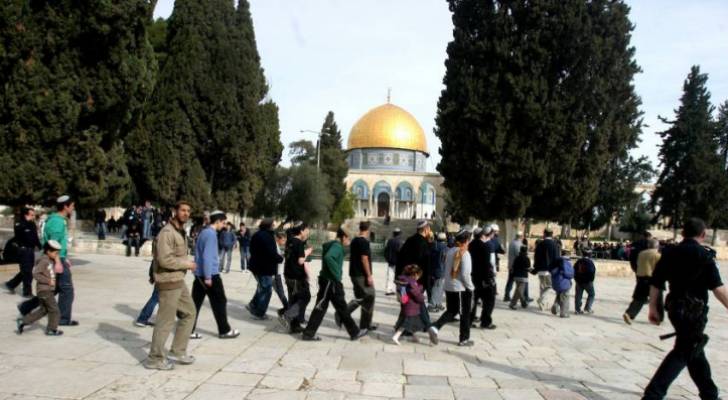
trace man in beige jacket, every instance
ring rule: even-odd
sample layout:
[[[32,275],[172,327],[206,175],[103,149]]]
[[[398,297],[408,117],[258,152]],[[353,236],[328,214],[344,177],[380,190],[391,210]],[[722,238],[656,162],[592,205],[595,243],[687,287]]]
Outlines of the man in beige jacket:
[[[636,271],[637,283],[633,295],[633,299],[628,308],[623,315],[623,319],[627,324],[631,325],[633,321],[637,316],[644,305],[648,303],[649,299],[650,284],[649,282],[655,267],[661,257],[659,250],[659,241],[655,238],[647,240],[647,249],[640,252],[637,258],[637,267]]]
[[[156,288],[159,292],[159,307],[153,334],[150,352],[144,363],[146,369],[172,370],[175,364],[188,365],[194,363],[194,357],[187,355],[187,347],[190,335],[193,329],[196,316],[196,309],[184,280],[187,270],[193,271],[196,267],[195,263],[187,258],[187,240],[185,234],[184,225],[190,219],[191,205],[181,200],[175,207],[175,215],[157,236],[154,257],[153,271]],[[175,326],[175,318],[180,319],[176,324],[176,328],[170,352],[166,354],[165,345],[168,337]]]

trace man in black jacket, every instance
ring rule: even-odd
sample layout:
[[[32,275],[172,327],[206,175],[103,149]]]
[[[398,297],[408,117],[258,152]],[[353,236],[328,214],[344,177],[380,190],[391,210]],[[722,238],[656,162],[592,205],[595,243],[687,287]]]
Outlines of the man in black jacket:
[[[545,297],[549,290],[553,290],[552,287],[550,272],[554,266],[553,264],[561,258],[561,250],[558,244],[553,237],[553,232],[551,228],[544,229],[544,238],[536,246],[534,256],[534,272],[539,276],[540,295],[537,301],[540,311],[547,307],[544,303]]]
[[[267,319],[266,312],[270,301],[274,276],[277,274],[278,264],[283,262],[283,258],[279,255],[273,232],[273,219],[267,218],[260,222],[258,233],[257,231],[251,238],[250,251],[251,255],[250,262],[250,269],[258,283],[255,294],[246,308],[254,318],[261,320]]]
[[[430,279],[431,270],[430,265],[430,246],[428,240],[431,236],[431,229],[428,221],[424,220],[418,223],[416,233],[407,239],[401,248],[396,261],[395,279],[403,273],[405,266],[412,264],[418,265],[422,271],[422,276],[419,281],[428,291],[428,299],[430,287],[427,283]]]
[[[24,297],[32,297],[32,281],[33,277],[32,272],[34,265],[34,252],[36,248],[40,249],[41,247],[35,223],[35,212],[33,208],[23,207],[18,220],[14,226],[14,235],[18,248],[18,255],[20,271],[9,281],[5,283],[5,288],[13,294],[16,288],[22,281],[22,293]]]
[[[492,260],[494,255],[492,246],[489,242],[493,237],[493,231],[491,227],[487,227],[484,229],[477,228],[474,232],[474,239],[470,244],[468,250],[471,256],[472,264],[472,278],[475,288],[473,298],[473,305],[471,313],[471,321],[476,321],[478,299],[482,300],[482,310],[480,320],[480,327],[486,329],[495,329],[496,327],[492,322],[492,313],[494,308],[496,293],[494,266]]]
[[[658,325],[663,321],[658,305],[662,298],[662,293],[669,281],[669,293],[665,301],[668,317],[675,330],[675,342],[673,350],[669,352],[644,391],[643,400],[658,400],[664,398],[669,387],[685,367],[689,369],[690,376],[698,388],[700,399],[719,399],[719,391],[711,376],[711,370],[703,348],[708,341],[708,336],[703,333],[708,320],[708,292],[711,291],[724,307],[728,308],[728,292],[722,281],[715,258],[715,252],[700,245],[705,239],[706,226],[702,220],[691,218],[685,224],[682,234],[684,240],[678,245],[666,247],[650,279],[650,298],[649,319],[651,323]]]

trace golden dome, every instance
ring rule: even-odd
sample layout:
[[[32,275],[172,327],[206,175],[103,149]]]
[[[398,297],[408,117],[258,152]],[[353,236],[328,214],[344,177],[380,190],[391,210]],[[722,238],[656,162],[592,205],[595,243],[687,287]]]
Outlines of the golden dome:
[[[348,149],[367,148],[392,148],[419,151],[429,155],[424,130],[413,116],[405,110],[392,104],[387,103],[372,109],[359,119],[351,130],[348,141]]]

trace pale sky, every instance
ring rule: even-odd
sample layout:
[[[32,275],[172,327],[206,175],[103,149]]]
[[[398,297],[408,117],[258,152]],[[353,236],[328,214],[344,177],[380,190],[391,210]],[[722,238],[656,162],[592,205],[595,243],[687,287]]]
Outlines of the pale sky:
[[[438,100],[442,87],[447,44],[453,38],[451,17],[446,0],[250,0],[258,47],[267,78],[271,86],[271,96],[280,108],[281,141],[287,146],[290,142],[304,138],[315,141],[315,135],[298,131],[319,129],[327,112],[332,109],[346,142],[350,128],[367,110],[386,102],[387,89],[392,87],[392,103],[405,108],[416,117],[425,130],[431,156],[427,168],[433,172],[439,159],[439,141],[433,132]],[[702,72],[709,74],[708,86],[715,106],[728,99],[728,0],[627,0],[632,9],[630,18],[636,26],[631,43],[636,47],[636,60],[643,70],[635,79],[637,94],[642,97],[645,126],[637,155],[648,155],[656,167],[659,138],[655,133],[665,128],[656,116],[672,118],[681,94],[683,82],[693,64],[700,64]],[[174,0],[159,0],[154,16],[167,18],[171,14]]]

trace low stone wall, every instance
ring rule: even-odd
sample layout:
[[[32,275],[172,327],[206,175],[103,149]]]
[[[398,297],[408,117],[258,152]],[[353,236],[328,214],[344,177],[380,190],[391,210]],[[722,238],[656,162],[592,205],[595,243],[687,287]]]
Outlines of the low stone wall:
[[[634,276],[634,272],[631,269],[629,262],[625,261],[613,260],[609,260],[595,259],[593,260],[595,263],[597,272],[597,276],[610,277],[630,277]]]

